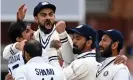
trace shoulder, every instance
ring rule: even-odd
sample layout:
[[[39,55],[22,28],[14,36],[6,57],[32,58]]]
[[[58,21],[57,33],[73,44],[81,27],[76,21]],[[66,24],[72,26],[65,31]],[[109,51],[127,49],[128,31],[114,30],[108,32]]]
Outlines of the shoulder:
[[[34,36],[40,35],[39,34],[40,30],[38,28],[37,31],[34,31]]]
[[[113,63],[113,66],[118,69],[126,68],[125,69],[127,68],[127,66],[121,63],[122,64],[118,64],[118,65]]]
[[[9,48],[13,46],[13,44],[11,44],[7,45],[4,49],[5,49]]]
[[[21,65],[23,66],[19,66],[16,70],[17,75],[18,73],[22,73],[26,71],[26,65]]]

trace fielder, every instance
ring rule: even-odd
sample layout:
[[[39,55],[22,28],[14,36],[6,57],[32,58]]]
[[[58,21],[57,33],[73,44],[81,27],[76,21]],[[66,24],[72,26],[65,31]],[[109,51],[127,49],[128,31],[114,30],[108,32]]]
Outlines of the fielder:
[[[68,80],[95,80],[96,78],[96,72],[99,67],[101,64],[97,62],[95,58],[96,58],[96,52],[94,48],[96,47],[94,45],[95,41],[96,33],[94,29],[90,28],[92,27],[88,25],[81,25],[73,29],[70,30],[73,32],[74,32],[73,37],[73,46],[75,46],[71,49],[71,48],[67,46],[71,45],[66,41],[61,40],[62,46],[61,44],[62,48],[64,45],[64,49],[70,50],[73,50],[73,52],[76,56],[74,57],[78,60],[75,60],[70,64],[66,66],[64,66],[63,71],[66,76]],[[53,40],[51,43],[51,49],[47,52],[50,53],[51,53],[51,55],[57,54],[56,48],[57,50],[58,48],[59,41]],[[56,62],[56,59],[52,61],[50,61],[54,66],[54,62]],[[65,37],[68,37],[66,36],[65,35],[64,33],[64,36]]]
[[[119,65],[114,64],[114,61],[117,55],[119,55],[119,53],[123,46],[124,40],[123,36],[120,31],[113,29],[105,31],[100,30],[99,33],[99,35],[103,35],[102,36],[101,40],[99,44],[100,48],[100,52],[102,56],[106,58],[102,63],[102,66],[98,68],[100,69],[97,70],[96,76],[96,80],[131,80],[129,71],[127,67],[128,66],[126,66],[123,64],[117,64]]]
[[[11,45],[13,49],[15,47],[12,45],[17,42],[20,42],[21,44],[21,46],[23,46],[22,43],[23,45],[26,40],[29,40],[33,38],[33,31],[30,27],[30,26],[26,24],[26,23],[22,21],[18,21],[18,22],[11,23],[8,30],[8,34],[10,39],[12,43],[12,44],[8,45],[6,48],[10,47]],[[20,66],[24,65],[25,63],[25,59],[23,58],[23,54],[21,50],[22,50],[23,47],[17,47],[18,48],[18,52],[17,53],[13,53],[15,52],[10,48],[10,52],[11,51],[9,55],[5,57],[8,58],[9,56],[8,63],[8,70],[10,74],[14,77],[15,73],[15,70]],[[4,52],[6,52],[5,49]]]
[[[63,27],[65,31],[66,25],[64,24],[66,23],[62,21],[58,22],[55,26],[55,13],[56,9],[55,5],[51,4],[47,2],[40,2],[39,5],[38,3],[34,9],[33,15],[37,24],[38,24],[38,29],[39,30],[35,31],[34,35],[34,39],[38,40],[42,45],[43,47],[43,52],[42,57],[43,55],[44,60],[48,62],[48,60],[49,54],[44,54],[48,51],[46,50],[49,49],[50,43],[53,39],[59,40],[61,38],[63,39],[61,34],[58,33],[57,30],[62,30],[59,28]],[[27,8],[26,10],[25,5],[22,5],[19,9],[17,13],[17,16],[18,20],[23,20],[25,16]],[[60,55],[65,56],[63,60],[67,63],[70,63],[73,59],[73,54],[71,55],[67,55],[67,51],[65,50],[62,51],[62,49],[60,49],[61,54],[62,52],[64,53]],[[9,59],[10,58],[6,56],[11,56],[9,55],[10,53],[10,48],[12,48],[12,46],[11,46],[7,48],[5,48],[5,51],[7,52],[3,52],[3,56],[5,59]],[[68,36],[68,40],[72,47],[72,42],[71,38],[67,35]],[[17,50],[16,49],[12,49],[16,54]],[[66,31],[65,33],[67,34]],[[65,41],[65,38],[64,39]],[[15,44],[14,45],[15,47]]]
[[[39,41],[35,40],[30,40],[26,42],[24,46],[23,53],[27,63],[25,65],[21,66],[20,67],[16,69],[15,80],[66,80],[66,79],[62,71],[59,69],[48,64],[44,62],[43,58],[41,57],[42,55],[42,46]]]

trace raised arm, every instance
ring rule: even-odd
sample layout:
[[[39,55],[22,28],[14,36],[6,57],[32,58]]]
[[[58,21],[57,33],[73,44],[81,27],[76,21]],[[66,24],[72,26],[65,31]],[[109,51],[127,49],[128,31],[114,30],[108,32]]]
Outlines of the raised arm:
[[[74,55],[72,49],[72,44],[73,46],[72,40],[65,30],[66,26],[65,22],[63,21],[59,21],[56,25],[56,30],[59,34],[59,37],[62,44],[61,46],[61,50],[60,51],[63,59],[66,64],[70,64],[74,59]]]
[[[22,4],[19,8],[17,12],[17,20],[20,21],[18,20],[22,20],[26,17],[25,16],[27,10],[27,6],[26,8],[25,4]]]

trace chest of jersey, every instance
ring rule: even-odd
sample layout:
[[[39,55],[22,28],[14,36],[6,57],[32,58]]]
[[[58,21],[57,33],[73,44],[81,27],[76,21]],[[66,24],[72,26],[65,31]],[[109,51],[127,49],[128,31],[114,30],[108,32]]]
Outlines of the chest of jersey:
[[[112,63],[108,65],[105,67],[100,67],[97,72],[96,76],[96,80],[113,80],[113,78],[117,72],[120,68],[124,67],[123,64],[119,65],[117,65],[112,62]]]
[[[16,69],[20,66],[24,65],[25,64],[24,61],[22,54],[22,52],[19,52],[9,58],[8,63],[8,68],[9,72],[13,75],[15,74],[15,69]]]
[[[39,40],[39,41],[42,45],[43,49],[43,53],[47,52],[46,51],[46,48],[47,50],[50,46],[51,41],[54,40],[59,40],[59,35],[56,30],[54,30],[49,34],[45,34],[42,32],[38,32],[38,37],[35,39]]]

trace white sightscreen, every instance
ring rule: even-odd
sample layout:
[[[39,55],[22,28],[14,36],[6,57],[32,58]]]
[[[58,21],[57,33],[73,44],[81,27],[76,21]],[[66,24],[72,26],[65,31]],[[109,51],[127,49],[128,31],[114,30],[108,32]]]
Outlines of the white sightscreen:
[[[82,22],[84,20],[85,10],[85,0],[1,0],[1,20],[4,21],[15,21],[16,19],[16,13],[18,8],[21,4],[25,3],[28,8],[27,13],[25,19],[25,20],[32,21],[34,20],[33,13],[34,7],[41,1],[47,1],[56,5],[57,9],[56,14],[56,20],[74,21],[78,21]]]

